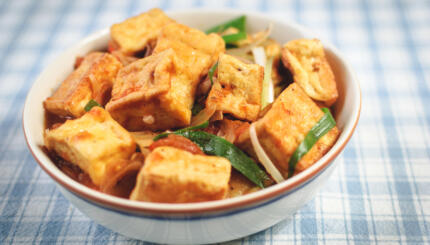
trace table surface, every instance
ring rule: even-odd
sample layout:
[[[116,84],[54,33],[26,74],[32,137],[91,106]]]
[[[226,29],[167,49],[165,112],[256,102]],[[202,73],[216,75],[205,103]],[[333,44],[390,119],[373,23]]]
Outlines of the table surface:
[[[340,164],[328,182],[321,190],[316,197],[290,218],[266,230],[228,244],[279,244],[336,243],[421,244],[430,242],[430,106],[430,50],[430,1],[385,0],[379,1],[344,1],[340,0],[274,1],[121,1],[96,0],[62,1],[51,0],[33,1],[29,0],[9,1],[2,0],[0,7],[0,243],[62,243],[66,244],[97,243],[133,244],[139,242],[125,237],[96,224],[74,207],[61,195],[53,182],[38,166],[27,149],[21,127],[21,113],[26,94],[37,76],[50,61],[63,50],[90,33],[153,7],[159,7],[166,10],[196,7],[225,7],[264,12],[281,19],[293,20],[315,31],[320,39],[330,41],[344,53],[355,70],[361,83],[363,98],[361,118],[356,132],[338,160]]]

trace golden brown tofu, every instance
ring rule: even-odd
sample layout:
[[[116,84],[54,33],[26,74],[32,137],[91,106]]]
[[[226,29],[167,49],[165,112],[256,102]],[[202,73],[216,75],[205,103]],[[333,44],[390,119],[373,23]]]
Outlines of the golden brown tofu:
[[[206,101],[206,106],[209,107],[216,105],[217,110],[232,114],[237,118],[250,121],[256,120],[261,106],[261,95],[264,72],[264,68],[262,66],[255,64],[247,64],[227,54],[222,54],[219,59],[218,72],[218,77],[217,82],[214,83]]]
[[[202,76],[206,74],[211,65],[217,58],[220,52],[224,52],[224,42],[218,35],[207,35],[200,31],[176,23],[165,26],[159,36],[156,46],[152,55],[132,63],[119,71],[112,93],[112,98],[106,107],[113,117],[125,127],[131,131],[146,130],[160,130],[188,126],[191,119],[191,110],[194,100],[195,92]]]
[[[77,69],[72,72],[62,83],[53,95],[44,101],[44,105],[45,109],[54,114],[61,116],[67,116],[80,117],[85,113],[84,108],[87,103],[92,99],[96,100],[100,104],[104,105],[106,103],[114,81],[117,74],[122,65],[115,57],[107,53],[97,52],[92,52],[85,56],[85,57]]]
[[[173,49],[180,60],[182,60],[185,65],[183,68],[182,73],[187,75],[192,86],[196,86],[202,76],[206,75],[211,66],[218,60],[219,55],[225,51],[225,44],[223,40],[219,35],[213,34],[206,35],[206,34],[196,29],[184,25],[173,23],[164,27],[160,33],[156,46],[153,53],[156,54],[168,49]]]
[[[231,168],[230,162],[225,158],[214,156],[195,155],[186,151],[171,147],[164,146],[156,148],[146,159],[144,166],[138,174],[136,186],[129,199],[143,201],[173,203],[183,203],[207,201],[222,199],[226,197],[228,190],[228,183],[230,178]]]
[[[293,75],[294,81],[302,87],[308,96],[315,100],[324,102],[328,106],[332,105],[337,100],[338,94],[334,75],[330,66],[326,59],[322,43],[316,39],[309,40],[305,39],[291,41],[284,45],[282,52],[282,60],[284,65],[290,70]]]
[[[193,103],[195,88],[190,82],[185,75],[179,72],[183,66],[183,62],[177,58],[173,50],[169,49],[155,55],[152,55],[134,62],[120,70],[113,88],[111,101],[106,106],[106,108],[115,120],[129,130],[133,131],[146,130],[160,130],[185,126],[189,125],[191,117],[191,108]]]
[[[231,198],[244,195],[247,194],[260,190],[261,188],[257,186],[240,173],[239,172],[232,169],[231,175],[229,183],[229,190],[227,196],[227,198]]]
[[[122,169],[127,161],[121,161],[129,158],[135,152],[136,146],[134,141],[129,133],[110,117],[109,113],[100,107],[94,107],[80,118],[73,120],[68,120],[60,126],[54,129],[46,131],[44,135],[45,146],[51,151],[55,151],[62,158],[80,167],[84,172],[88,174],[93,182],[97,186],[101,186]]]
[[[142,51],[148,43],[155,41],[161,29],[168,24],[174,22],[174,21],[164,14],[163,11],[157,8],[155,8],[146,12],[134,17],[128,19],[120,23],[112,25],[111,30],[111,38],[115,43],[117,48],[122,52],[127,55],[131,55],[139,51]]]
[[[291,157],[298,146],[303,140],[311,128],[320,120],[324,113],[303,90],[298,84],[294,83],[283,91],[273,104],[270,110],[260,119],[256,123],[255,127],[259,141],[265,151],[286,179],[288,175],[288,164]],[[307,154],[305,154],[296,166],[296,172],[299,172],[309,167],[322,157],[332,146],[335,142],[339,134],[337,127],[333,127],[327,134],[320,138]],[[249,131],[245,131],[242,135],[239,136],[238,142],[239,146],[253,156],[255,155],[249,136]]]

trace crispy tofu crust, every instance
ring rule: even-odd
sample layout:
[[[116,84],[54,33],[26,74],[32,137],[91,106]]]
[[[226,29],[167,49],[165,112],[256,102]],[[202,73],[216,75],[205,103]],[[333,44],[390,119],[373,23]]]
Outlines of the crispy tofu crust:
[[[224,52],[224,42],[218,35],[207,35],[200,31],[179,24],[173,23],[164,27],[158,36],[157,43],[152,55],[134,62],[119,71],[112,93],[112,98],[106,107],[114,119],[126,128],[133,131],[144,130],[161,130],[189,126],[191,118],[191,110],[194,100],[195,92],[202,76],[206,74],[212,64],[217,59],[220,52]]]
[[[85,56],[79,67],[70,74],[62,83],[52,96],[48,98],[44,101],[44,105],[45,109],[54,114],[61,116],[67,116],[80,117],[85,113],[84,108],[88,101],[92,99],[96,100],[100,104],[105,104],[112,87],[113,83],[118,72],[122,65],[115,57],[107,53],[97,52],[92,52]]]
[[[207,35],[199,30],[177,23],[171,23],[163,28],[158,38],[157,43],[153,52],[155,54],[159,53],[167,49],[173,49],[179,59],[183,61],[184,65],[183,69],[181,73],[186,74],[192,85],[195,86],[199,82],[201,77],[206,74],[210,68],[218,59],[219,55],[225,51],[225,44],[223,40],[219,35],[213,34]]]
[[[255,126],[259,141],[267,154],[286,179],[288,175],[288,164],[291,157],[298,146],[303,140],[311,128],[320,120],[324,113],[312,100],[297,83],[293,83],[286,89],[281,94],[275,101],[270,109],[262,118],[257,121]],[[305,154],[296,166],[296,173],[302,171],[312,165],[324,155],[333,145],[337,139],[339,132],[338,128],[334,127],[327,134],[320,138],[307,154]],[[239,146],[250,154],[256,156],[249,138],[249,131],[245,131],[239,138],[238,142]]]
[[[214,103],[218,111],[231,114],[237,118],[250,121],[256,120],[261,106],[261,95],[264,72],[264,68],[262,66],[255,64],[246,64],[230,55],[222,54],[219,59],[218,72],[218,79],[213,85],[206,101],[206,106],[211,107]]]
[[[175,21],[171,19],[165,15],[163,11],[157,8],[155,8],[146,12],[134,17],[128,19],[120,23],[112,25],[110,30],[112,39],[115,43],[118,49],[123,53],[127,55],[131,55],[139,51],[143,50],[148,43],[156,39],[161,29],[168,24]]]
[[[144,166],[138,174],[136,186],[130,197],[131,200],[171,203],[184,203],[206,201],[216,200],[225,198],[227,194],[231,170],[231,164],[227,159],[220,157],[212,156],[194,155],[186,151],[171,147],[165,146],[157,148],[149,154],[145,161]]]
[[[185,74],[178,72],[183,69],[183,62],[177,58],[173,50],[169,49],[162,52],[139,60],[134,62],[120,70],[113,88],[111,101],[106,106],[106,108],[115,120],[129,130],[133,131],[144,130],[160,130],[185,126],[189,125],[191,117],[191,109],[193,102],[193,97],[196,86],[193,86]]]
[[[285,44],[282,50],[282,60],[284,65],[292,72],[295,82],[299,84],[304,90],[308,96],[315,100],[324,102],[328,106],[332,105],[336,100],[338,96],[338,92],[336,86],[335,78],[330,66],[326,58],[322,43],[316,39],[309,40],[307,39],[300,39],[291,41]]]
[[[44,137],[45,145],[50,151],[54,151],[62,158],[80,167],[84,172],[88,174],[95,185],[100,187],[121,170],[128,161],[122,161],[129,158],[135,151],[136,147],[135,143],[130,134],[115,121],[110,116],[102,107],[93,107],[91,110],[80,118],[73,120],[68,120],[60,126],[54,129],[45,131]]]

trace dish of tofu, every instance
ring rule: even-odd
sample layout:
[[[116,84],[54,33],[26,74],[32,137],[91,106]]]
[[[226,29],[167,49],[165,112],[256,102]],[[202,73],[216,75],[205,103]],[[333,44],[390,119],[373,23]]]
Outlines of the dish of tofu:
[[[75,181],[101,192],[137,201],[165,203],[186,203],[212,201],[245,195],[282,182],[307,169],[325,155],[335,143],[340,133],[330,109],[336,102],[338,95],[335,77],[325,56],[323,44],[317,39],[292,40],[282,44],[270,38],[271,27],[252,34],[246,31],[246,16],[241,16],[206,30],[198,30],[181,24],[170,18],[160,8],[151,10],[111,26],[108,49],[91,52],[76,59],[74,70],[43,103],[45,112],[44,150],[58,168]]]

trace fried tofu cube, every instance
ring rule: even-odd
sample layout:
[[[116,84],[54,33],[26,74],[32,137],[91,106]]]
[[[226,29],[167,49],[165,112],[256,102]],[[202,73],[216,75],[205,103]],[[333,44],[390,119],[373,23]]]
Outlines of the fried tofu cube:
[[[157,8],[155,8],[146,12],[134,17],[128,19],[120,23],[112,25],[110,31],[112,40],[115,42],[116,48],[126,55],[131,55],[139,51],[142,51],[148,43],[155,41],[161,29],[168,24],[175,22],[164,14],[163,11]]]
[[[267,154],[286,179],[288,175],[288,164],[291,156],[310,130],[322,117],[324,113],[303,90],[297,83],[293,83],[280,94],[264,117],[258,120],[255,125],[256,132],[260,143]],[[302,157],[297,164],[295,169],[296,173],[302,171],[312,165],[324,155],[333,145],[336,141],[339,134],[338,128],[334,127],[328,133],[321,137],[309,151],[309,152]],[[251,155],[256,156],[249,138],[249,131],[246,131],[239,136],[238,142],[239,146]]]
[[[153,52],[155,54],[159,53],[167,49],[173,49],[180,60],[184,62],[185,66],[183,69],[182,73],[187,74],[191,83],[195,86],[199,82],[201,77],[206,74],[210,68],[217,60],[220,54],[225,51],[225,44],[223,40],[219,35],[213,34],[207,35],[199,30],[183,25],[176,23],[171,23],[163,28],[159,35],[157,43]]]
[[[285,44],[282,50],[282,60],[284,65],[290,70],[293,75],[294,81],[302,87],[308,96],[315,100],[323,102],[328,106],[332,105],[336,101],[338,94],[335,78],[331,68],[325,56],[323,45],[319,40],[315,39],[310,40],[306,39],[300,39],[291,41]]]
[[[160,34],[155,48],[152,55],[132,63],[119,71],[112,93],[112,98],[106,107],[113,117],[125,127],[131,131],[146,130],[161,130],[189,126],[191,119],[191,110],[194,100],[195,92],[202,76],[206,74],[212,64],[217,58],[220,52],[224,52],[224,42],[218,35],[207,35],[200,31],[175,23],[165,26]],[[203,41],[206,45],[199,43]]]
[[[225,198],[228,192],[229,182],[231,171],[231,163],[225,158],[214,156],[195,155],[187,151],[167,146],[163,146],[155,149],[149,154],[145,161],[144,166],[138,174],[136,186],[129,198],[133,200],[170,203],[183,203],[207,201],[216,200]]]
[[[62,158],[80,167],[84,172],[88,174],[95,185],[100,187],[122,169],[127,161],[121,161],[129,158],[135,152],[136,146],[134,141],[128,131],[123,128],[101,107],[94,107],[80,118],[73,120],[68,120],[63,124],[55,129],[47,130],[44,135],[45,145],[49,151],[54,151]]]
[[[219,59],[217,82],[214,83],[206,101],[206,106],[209,107],[216,106],[217,110],[232,114],[236,118],[244,120],[252,121],[256,120],[261,106],[261,99],[262,85],[264,73],[264,69],[262,66],[255,64],[247,64],[227,54],[222,54]]]
[[[111,101],[106,106],[106,108],[115,120],[129,130],[133,131],[146,130],[162,130],[172,128],[181,127],[189,125],[191,118],[191,109],[193,102],[195,87],[184,74],[177,72],[183,68],[183,62],[177,58],[173,50],[169,49],[155,55],[152,55],[134,62],[120,70],[113,88]]]
[[[107,101],[114,81],[117,74],[122,65],[115,57],[107,53],[97,52],[92,52],[85,56],[84,58],[77,68],[66,78],[52,96],[48,98],[44,101],[44,106],[47,111],[60,116],[68,116],[79,117],[85,113],[84,107],[92,98],[100,104],[104,105]]]

